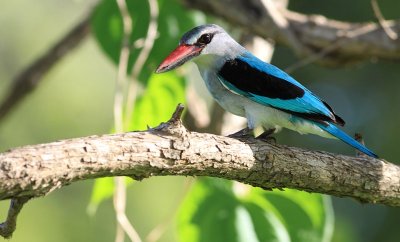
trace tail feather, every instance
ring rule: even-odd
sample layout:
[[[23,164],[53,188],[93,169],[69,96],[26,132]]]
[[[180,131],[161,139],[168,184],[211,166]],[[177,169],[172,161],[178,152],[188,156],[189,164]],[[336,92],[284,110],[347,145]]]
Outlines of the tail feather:
[[[349,145],[371,157],[378,158],[378,156],[372,151],[363,145],[347,134],[343,131],[338,128],[334,125],[329,123],[316,123],[319,127],[335,137],[341,140]]]

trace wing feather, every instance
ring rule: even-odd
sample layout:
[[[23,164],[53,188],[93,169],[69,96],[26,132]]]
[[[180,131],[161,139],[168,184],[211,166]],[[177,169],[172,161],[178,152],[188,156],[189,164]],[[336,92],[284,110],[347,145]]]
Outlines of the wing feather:
[[[286,73],[273,65],[266,63],[249,53],[246,54],[233,60],[227,61],[218,73],[219,79],[223,85],[233,92],[246,97],[260,104],[267,105],[303,118],[315,121],[328,121],[336,123],[340,125],[344,125],[344,121],[334,113],[332,108],[306,88]]]

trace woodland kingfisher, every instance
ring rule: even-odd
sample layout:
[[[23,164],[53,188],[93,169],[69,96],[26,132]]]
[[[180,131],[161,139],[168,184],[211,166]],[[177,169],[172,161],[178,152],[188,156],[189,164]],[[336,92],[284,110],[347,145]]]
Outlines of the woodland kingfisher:
[[[184,34],[180,41],[179,46],[169,54],[157,69],[156,73],[166,72],[174,69],[191,60],[196,64],[209,91],[218,104],[230,113],[247,118],[247,124],[246,133],[261,125],[269,134],[279,131],[282,127],[296,131],[302,134],[310,133],[328,138],[335,138],[339,139],[369,156],[377,158],[376,154],[337,127],[345,124],[344,120],[337,115],[329,105],[285,72],[275,66],[260,60],[238,43],[220,26],[213,24],[209,24],[196,27]]]

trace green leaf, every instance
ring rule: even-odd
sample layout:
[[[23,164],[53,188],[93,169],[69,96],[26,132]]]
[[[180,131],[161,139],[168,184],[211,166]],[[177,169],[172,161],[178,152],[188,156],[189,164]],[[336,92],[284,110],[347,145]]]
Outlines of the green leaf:
[[[114,193],[114,177],[105,177],[103,178],[99,178],[95,180],[89,204],[87,208],[87,213],[91,216],[93,216],[96,212],[99,206],[103,201],[112,197]],[[132,179],[127,177],[126,179],[125,177],[125,185],[129,185],[133,183]]]
[[[199,19],[203,19],[200,13],[186,10],[182,7],[178,0],[158,0],[159,6],[158,28],[159,36],[156,40],[148,58],[140,74],[139,79],[142,83],[147,84],[148,78],[167,55],[172,50],[176,47],[182,34],[199,23]],[[117,65],[118,65],[123,33],[122,20],[117,6],[115,0],[103,0],[96,8],[92,17],[91,25],[95,38],[106,55]],[[130,54],[129,61],[129,72],[131,71],[134,63],[142,48],[135,45],[138,40],[142,40],[146,37],[149,20],[150,20],[148,1],[127,1],[127,5],[132,19],[133,26],[130,41],[133,47]]]
[[[244,202],[245,210],[249,215],[250,221],[253,224],[252,231],[257,237],[257,240],[253,241],[269,241],[274,242],[272,241],[283,242],[290,241],[290,237],[285,226],[272,210],[266,210],[259,206],[251,202]],[[246,241],[246,238],[244,238],[238,241]],[[238,227],[239,230],[241,230],[245,227]]]
[[[275,241],[280,242],[293,241],[298,242],[329,241],[333,230],[333,217],[328,197],[317,194],[311,194],[294,190],[278,191],[266,191],[239,184],[240,192],[236,187],[237,183],[232,187],[231,182],[215,179],[206,178],[200,180],[195,184],[182,205],[178,218],[178,230],[180,240],[185,242],[214,241]],[[219,218],[219,214],[224,214],[224,219]]]
[[[177,0],[166,1],[158,0],[160,13],[159,14],[158,25],[159,36],[156,40],[147,60],[140,74],[139,79],[145,84],[149,84],[144,94],[140,96],[135,104],[135,110],[132,117],[127,117],[124,121],[126,130],[135,130],[146,129],[147,125],[152,126],[157,126],[160,122],[168,120],[178,103],[183,103],[185,98],[185,83],[183,78],[178,76],[174,72],[156,76],[152,74],[157,66],[162,60],[177,44],[182,33],[195,25],[195,19],[198,19],[199,14],[193,14],[193,12],[183,9]],[[91,25],[94,36],[104,53],[117,65],[118,64],[123,34],[122,18],[115,0],[102,0],[93,13],[91,21]],[[133,47],[130,54],[129,61],[129,73],[141,49],[134,47],[134,43],[146,36],[149,22],[150,21],[148,1],[127,1],[127,5],[132,19],[133,26],[130,41]],[[113,195],[114,185],[112,178],[96,179],[94,186],[90,203],[88,207],[88,212],[93,215],[97,208],[102,201],[109,198]]]
[[[125,120],[125,130],[142,130],[147,129],[147,126],[155,126],[169,119],[177,104],[185,102],[185,82],[184,78],[179,76],[174,72],[170,72],[163,75],[158,75],[154,74],[150,77],[148,86],[144,93],[138,99],[135,104],[135,107],[132,118],[130,119],[134,121]],[[114,186],[113,178],[102,178],[96,180],[94,186],[90,203],[87,210],[89,214],[95,214],[100,202],[113,196]],[[127,183],[131,182],[131,178],[127,178]]]
[[[118,65],[123,35],[123,31],[122,18],[116,2],[115,0],[103,0],[97,6],[92,16],[91,23],[92,31],[100,46],[109,58],[117,65]],[[127,6],[132,19],[132,33],[130,37],[130,43],[132,43],[136,40],[146,35],[147,27],[149,20],[149,10],[147,1],[127,1]],[[134,60],[130,57],[130,66]],[[137,50],[136,53],[131,55],[137,55]]]
[[[235,209],[238,203],[233,194],[223,186],[217,186],[213,184],[211,179],[201,179],[195,183],[180,209],[178,217],[178,224],[180,241],[191,242],[199,241],[203,242],[210,241],[231,241],[229,242],[237,241],[238,236],[235,230],[235,222],[236,220]],[[231,186],[231,184],[226,181],[218,180],[221,184]]]
[[[170,118],[178,103],[185,103],[185,81],[183,77],[179,76],[174,72],[169,72],[162,75],[154,74],[149,78],[149,82],[146,90],[136,101],[133,115],[126,125],[126,130],[142,130],[147,129],[147,126],[153,127],[158,125],[162,122],[166,121]]]
[[[104,200],[109,198],[113,196],[114,190],[114,182],[113,177],[107,177],[103,178],[100,178],[96,179],[93,187],[92,192],[91,198],[89,204],[87,208],[87,213],[92,216],[95,214],[100,203]]]
[[[276,190],[272,192],[266,192],[258,188],[252,188],[250,193],[243,199],[253,201],[259,206],[274,213],[276,217],[280,219],[281,223],[284,225],[292,241],[307,241],[311,242],[316,241],[328,241],[331,235],[330,233],[333,228],[333,215],[329,197],[318,194],[313,194],[296,190],[287,189],[283,191]]]

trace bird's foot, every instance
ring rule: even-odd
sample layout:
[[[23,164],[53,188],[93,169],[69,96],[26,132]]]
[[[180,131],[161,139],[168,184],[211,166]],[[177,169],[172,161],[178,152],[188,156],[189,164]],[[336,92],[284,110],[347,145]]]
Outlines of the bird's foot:
[[[270,128],[272,129],[269,129],[265,131],[260,135],[255,138],[266,142],[271,142],[276,143],[276,138],[271,136],[273,133],[274,135],[274,133],[276,129],[274,128]]]
[[[244,138],[253,137],[253,129],[251,129],[247,127],[235,133],[228,135],[228,137],[233,138]]]

